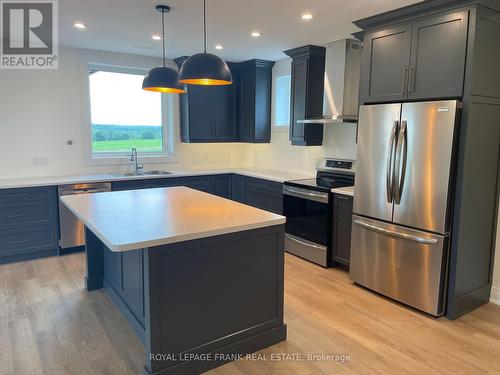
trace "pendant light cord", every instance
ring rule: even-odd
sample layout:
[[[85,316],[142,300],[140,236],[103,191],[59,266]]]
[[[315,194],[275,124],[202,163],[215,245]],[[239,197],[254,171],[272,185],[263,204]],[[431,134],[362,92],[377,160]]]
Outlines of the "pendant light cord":
[[[162,15],[162,49],[163,63],[163,67],[166,67],[166,50],[165,31],[165,19],[164,21],[165,15],[165,11],[163,10],[161,11]]]
[[[204,20],[204,52],[207,53],[207,33],[206,16],[206,0],[204,0],[203,16]]]

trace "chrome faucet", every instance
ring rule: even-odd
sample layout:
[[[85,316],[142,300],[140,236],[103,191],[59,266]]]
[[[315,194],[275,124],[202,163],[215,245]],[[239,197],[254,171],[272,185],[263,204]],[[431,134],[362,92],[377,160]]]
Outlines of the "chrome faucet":
[[[137,149],[134,147],[131,152],[130,159],[131,162],[134,162],[134,172],[137,176],[138,175],[140,174],[142,169],[143,169],[143,165],[139,165],[138,160],[138,158]]]

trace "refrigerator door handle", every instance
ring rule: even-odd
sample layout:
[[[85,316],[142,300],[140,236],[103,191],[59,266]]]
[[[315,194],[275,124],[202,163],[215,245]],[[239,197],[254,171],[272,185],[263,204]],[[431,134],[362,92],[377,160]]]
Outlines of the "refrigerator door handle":
[[[402,83],[401,92],[403,94],[409,93],[408,92],[408,68],[405,68],[403,71]]]
[[[394,200],[395,204],[400,204],[403,190],[404,186],[404,182],[406,173],[407,157],[407,120],[402,120],[397,142],[396,152],[395,171],[395,196]]]
[[[354,220],[354,223],[366,229],[381,233],[390,236],[400,238],[407,240],[424,244],[437,244],[438,240],[434,238],[425,238],[405,233],[401,233],[396,231],[389,230],[360,220]]]
[[[395,120],[393,124],[389,144],[389,149],[387,157],[386,178],[386,183],[387,203],[393,203],[394,181],[393,173],[394,165],[393,167],[395,157],[394,152],[396,140],[396,136],[399,124],[399,120]]]

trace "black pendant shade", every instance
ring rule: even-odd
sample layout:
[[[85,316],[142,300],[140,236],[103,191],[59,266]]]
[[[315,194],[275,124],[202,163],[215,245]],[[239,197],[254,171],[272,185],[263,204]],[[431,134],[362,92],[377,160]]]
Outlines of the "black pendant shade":
[[[207,52],[207,41],[206,6],[206,0],[203,0],[203,15],[204,37],[204,52],[193,55],[184,62],[179,72],[179,80],[182,84],[215,86],[222,85],[228,85],[232,84],[232,75],[227,63],[217,56]]]
[[[166,66],[166,53],[165,30],[164,14],[170,12],[170,7],[165,5],[157,5],[156,10],[162,13],[162,43],[163,67],[156,67],[150,70],[144,79],[142,87],[144,90],[163,93],[185,93],[186,91],[182,84],[179,81],[179,76],[177,71]]]
[[[172,68],[164,67],[157,67],[150,70],[144,79],[142,87],[144,90],[156,92],[167,93],[185,93],[186,91],[183,86],[183,85],[179,83],[178,72]]]
[[[222,59],[215,55],[210,53],[198,53],[188,58],[181,67],[179,74],[179,81],[184,84],[203,85],[228,85],[232,84],[232,74],[227,64]]]

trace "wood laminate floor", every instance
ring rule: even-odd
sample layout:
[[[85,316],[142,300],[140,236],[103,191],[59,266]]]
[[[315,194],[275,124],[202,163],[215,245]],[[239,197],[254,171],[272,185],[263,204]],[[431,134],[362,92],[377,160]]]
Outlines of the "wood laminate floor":
[[[243,360],[231,363],[209,372],[214,375],[271,374],[486,374],[500,374],[500,306],[489,304],[456,321],[432,318],[372,293],[351,283],[346,272],[334,269],[325,269],[287,254],[285,276],[285,319],[288,326],[288,340],[259,352],[261,356],[254,361]],[[0,374],[34,375],[39,374],[141,374],[144,361],[144,348],[102,290],[88,293],[83,290],[84,254],[68,255],[0,266]],[[308,354],[342,354],[351,356],[349,361],[339,362],[328,360],[282,360],[285,353],[306,359]]]

